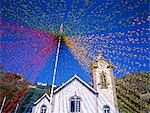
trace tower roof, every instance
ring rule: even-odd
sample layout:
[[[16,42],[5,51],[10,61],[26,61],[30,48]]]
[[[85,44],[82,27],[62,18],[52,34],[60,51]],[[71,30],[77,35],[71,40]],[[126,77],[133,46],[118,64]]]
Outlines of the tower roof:
[[[102,55],[102,51],[99,51],[98,55],[95,61],[91,62],[90,66],[91,70],[96,69],[94,68],[98,68],[97,62],[102,61],[102,60],[108,63],[109,64],[108,68],[114,68],[114,67],[111,61],[105,59]]]

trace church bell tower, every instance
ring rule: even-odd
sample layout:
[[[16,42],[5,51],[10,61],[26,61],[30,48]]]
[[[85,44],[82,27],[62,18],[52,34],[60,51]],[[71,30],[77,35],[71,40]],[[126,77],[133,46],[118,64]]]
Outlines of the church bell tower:
[[[114,67],[111,62],[103,58],[102,53],[103,52],[99,52],[98,56],[97,57],[96,61],[91,63],[91,71],[92,71],[91,75],[93,79],[93,85],[94,89],[95,89],[99,92],[97,93],[102,93],[102,96],[103,94],[108,101],[109,99],[110,104],[116,106],[114,107],[116,110],[117,106],[116,92],[115,85],[115,76],[113,74],[113,69]]]

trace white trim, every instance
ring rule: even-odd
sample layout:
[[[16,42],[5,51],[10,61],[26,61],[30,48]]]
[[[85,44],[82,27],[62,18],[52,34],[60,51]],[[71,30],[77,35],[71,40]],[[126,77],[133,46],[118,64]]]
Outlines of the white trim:
[[[39,102],[46,96],[50,102],[50,98],[48,94],[46,93],[41,97],[35,102],[34,101],[34,105],[35,105]]]
[[[80,82],[91,90],[95,93],[97,93],[97,94],[99,93],[88,84],[76,75],[74,75],[74,76],[62,85],[60,87],[55,90],[54,89],[54,93],[58,92],[60,89],[64,87],[69,83],[75,79],[76,79]]]
[[[64,87],[69,83],[76,79],[77,80],[87,87],[95,93],[97,94],[99,93],[88,84],[76,75],[74,75],[74,76],[63,84],[55,90],[54,89],[54,93],[58,92],[60,90]],[[46,92],[44,95],[39,98],[35,103],[34,101],[34,105],[35,105],[39,102],[46,96],[50,102],[50,97]]]

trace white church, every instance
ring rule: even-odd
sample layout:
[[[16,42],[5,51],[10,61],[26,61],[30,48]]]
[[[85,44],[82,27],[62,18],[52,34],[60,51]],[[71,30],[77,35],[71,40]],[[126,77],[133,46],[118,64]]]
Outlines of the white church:
[[[108,61],[103,58],[101,54],[99,54],[97,58],[97,61],[91,65],[93,82],[92,86],[87,83],[80,78],[76,75],[75,75],[70,79],[66,82],[56,89],[54,91],[52,101],[52,107],[50,110],[50,96],[46,93],[42,96],[35,102],[34,101],[34,105],[32,109],[32,113],[118,113],[117,104],[116,92],[115,85],[115,78],[113,74],[113,65]]]

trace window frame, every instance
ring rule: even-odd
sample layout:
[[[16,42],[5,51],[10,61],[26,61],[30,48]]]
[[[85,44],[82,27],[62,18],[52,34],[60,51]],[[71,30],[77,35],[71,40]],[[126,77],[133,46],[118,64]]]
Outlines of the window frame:
[[[47,109],[47,107],[44,103],[40,108],[40,113],[46,113]]]
[[[110,107],[108,105],[104,105],[103,108],[103,112],[106,113],[110,113]]]
[[[70,113],[80,113],[81,111],[81,98],[75,95],[76,96],[73,96],[69,99],[70,103],[69,101],[70,107]],[[72,102],[74,102],[74,106],[72,107]],[[73,108],[73,110],[71,109]]]

